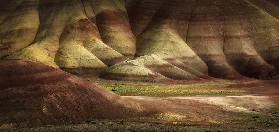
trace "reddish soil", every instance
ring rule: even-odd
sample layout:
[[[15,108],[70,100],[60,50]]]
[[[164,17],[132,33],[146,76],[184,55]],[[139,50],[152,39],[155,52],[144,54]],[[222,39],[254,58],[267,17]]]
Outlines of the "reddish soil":
[[[259,80],[252,80],[248,81],[244,81],[238,84],[235,84],[228,87],[229,88],[241,88],[246,89],[250,93],[254,95],[258,95],[273,96],[278,96],[279,94],[279,80],[265,80],[267,81]]]
[[[76,123],[88,120],[98,119],[107,118],[105,119],[123,118],[130,116],[136,112],[124,107],[123,104],[119,103],[121,98],[117,95],[103,89],[97,86],[65,72],[61,70],[43,65],[25,61],[8,61],[0,63],[0,124],[13,123],[17,125],[23,125],[27,124],[30,125],[53,124]]]
[[[53,68],[40,64],[24,61],[8,61],[0,63],[0,124],[28,125],[33,126],[45,124],[58,124],[79,123],[99,119],[124,119],[132,121],[167,123],[172,122],[172,120],[164,119],[160,119],[160,113],[180,114],[183,118],[179,122],[190,125],[196,125],[206,126],[217,125],[221,122],[221,127],[247,127],[236,124],[246,122],[243,120],[234,120],[237,119],[243,119],[242,114],[225,109],[225,105],[216,104],[205,101],[201,102],[194,97],[168,98],[138,97],[121,97],[103,89],[97,86],[65,72],[61,70]],[[279,80],[268,81],[250,80],[246,80],[224,87],[214,87],[210,86],[207,88],[224,89],[240,89],[248,91],[247,95],[252,95],[251,99],[260,99],[263,97],[271,97],[266,100],[277,105],[279,101]],[[240,102],[245,100],[246,97],[236,96],[235,101],[230,104],[233,108],[242,106]],[[164,83],[184,84],[203,81],[181,82],[178,81],[174,82],[169,81]],[[227,97],[223,95],[224,100],[230,101],[231,97]],[[205,100],[212,95],[202,97],[197,97]],[[247,107],[248,111],[252,109],[248,103]]]
[[[222,89],[236,89],[247,90],[247,94],[238,96],[216,95],[210,95],[200,96],[200,95],[189,97],[152,97],[130,96],[124,97],[132,100],[134,99],[143,104],[147,107],[161,113],[177,113],[185,117],[179,121],[183,124],[187,124],[192,126],[213,127],[229,128],[246,129],[252,128],[262,130],[260,129],[274,128],[278,128],[278,124],[276,120],[278,121],[279,93],[279,80],[268,81],[252,80],[243,80],[239,81],[235,84],[223,87],[218,87],[210,86],[207,88]],[[154,118],[147,118],[146,121],[149,122],[151,121],[163,123],[169,123],[165,120],[154,120]],[[257,120],[255,120],[259,115],[262,116]],[[257,112],[257,116],[253,115]]]
[[[193,100],[176,99],[168,98],[142,97],[132,96],[131,96],[124,97],[131,100],[135,100],[139,102],[150,109],[151,109],[157,113],[169,113],[178,114],[182,116],[184,116],[184,118],[180,120],[176,120],[176,121],[191,125],[210,125],[212,120],[213,121],[222,120],[226,120],[230,118],[233,114],[223,109],[219,106],[203,103]],[[148,117],[146,118],[142,118],[141,121],[152,122],[167,123],[172,122],[172,120],[160,119],[152,117]]]

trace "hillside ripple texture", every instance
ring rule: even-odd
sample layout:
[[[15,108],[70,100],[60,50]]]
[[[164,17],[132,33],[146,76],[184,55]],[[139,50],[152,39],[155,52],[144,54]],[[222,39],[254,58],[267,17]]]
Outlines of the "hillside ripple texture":
[[[111,79],[126,80],[159,80],[200,80],[214,77],[227,79],[246,78],[271,79],[278,78],[279,60],[279,0],[0,0],[0,55],[1,61],[8,60],[27,60],[41,63],[75,73],[89,73]]]

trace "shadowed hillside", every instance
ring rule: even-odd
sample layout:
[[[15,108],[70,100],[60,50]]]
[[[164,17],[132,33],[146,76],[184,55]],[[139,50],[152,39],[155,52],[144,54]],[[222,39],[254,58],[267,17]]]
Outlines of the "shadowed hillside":
[[[0,54],[1,60],[19,59],[35,61],[76,73],[89,73],[111,79],[128,80],[200,80],[207,79],[212,77],[234,79],[250,77],[262,79],[278,78],[279,58],[279,3],[275,0],[57,0],[53,1],[45,0],[13,0],[5,1],[1,0],[0,5]]]
[[[82,79],[54,68],[40,64],[24,61],[8,61],[6,62],[0,63],[0,124],[11,124],[15,126],[21,126],[32,125],[32,126],[48,124],[55,124],[78,123],[91,120],[100,119],[118,119],[130,118],[139,114],[139,109],[143,109],[140,104],[130,100],[125,100],[121,97],[113,93]]]

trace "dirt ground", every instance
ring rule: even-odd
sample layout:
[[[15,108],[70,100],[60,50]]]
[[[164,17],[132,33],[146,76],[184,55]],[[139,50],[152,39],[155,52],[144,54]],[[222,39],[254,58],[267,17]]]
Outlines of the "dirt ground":
[[[28,66],[26,62],[20,62],[18,66],[26,70],[3,70],[4,69],[11,69],[12,64],[2,66],[2,84],[3,90],[2,97],[2,112],[4,107],[9,110],[18,110],[13,107],[14,103],[9,103],[11,107],[8,107],[7,101],[3,101],[9,99],[13,101],[16,97],[24,97],[22,96],[11,96],[4,93],[5,92],[11,94],[11,90],[17,91],[20,87],[22,91],[30,87],[33,88],[35,84],[42,84],[46,90],[56,90],[50,86],[56,86],[59,84],[60,87],[55,87],[58,91],[64,88],[62,92],[53,91],[52,93],[59,93],[64,94],[70,91],[72,85],[82,90],[92,87],[93,90],[116,96],[121,99],[119,103],[127,107],[131,105],[133,109],[139,112],[139,116],[130,116],[127,118],[121,118],[106,120],[90,120],[77,124],[42,126],[34,128],[15,128],[9,123],[0,125],[0,131],[95,131],[217,131],[229,131],[233,130],[238,131],[279,131],[279,80],[266,80],[266,81],[250,79],[242,80],[217,80],[213,79],[198,81],[189,81],[153,82],[155,83],[145,82],[117,81],[86,77],[82,79],[63,72],[44,67]],[[80,101],[74,105],[79,105],[94,97],[97,101],[104,97],[97,94],[92,94],[92,96],[84,96],[90,93],[90,89],[76,98],[71,97],[67,100]],[[76,114],[79,118],[90,119],[85,115],[91,112],[95,113],[94,110],[97,106],[102,106],[106,103],[93,103],[93,106],[88,103],[83,104],[88,112],[76,110],[81,113]],[[108,113],[108,117],[122,114],[117,111],[117,107],[110,107],[98,112]],[[43,75],[52,73],[56,72],[69,78],[64,79],[59,77],[60,81],[53,81],[54,77],[46,79]],[[28,97],[24,94],[26,101],[38,100],[36,103],[40,103],[40,100],[32,96]],[[31,105],[19,103],[23,108]],[[19,82],[15,84],[9,80],[16,80]],[[111,92],[115,92],[123,97],[121,97]],[[22,117],[30,118],[26,114]],[[109,113],[105,111],[112,111],[115,113]],[[112,98],[111,102],[117,102]],[[71,110],[72,106],[65,110]],[[122,113],[126,116],[130,113]],[[11,72],[16,74],[12,77]],[[73,104],[71,101],[66,104]],[[31,81],[33,85],[28,85]],[[91,85],[92,82],[97,85]],[[133,104],[126,102],[135,102]],[[74,114],[68,114],[70,117]],[[6,112],[2,113],[7,116]],[[33,71],[34,73],[28,72]]]
[[[245,93],[229,95],[225,94],[210,94],[179,96],[154,97],[148,96],[122,96],[124,99],[136,101],[143,105],[145,112],[152,113],[152,114],[136,118],[121,120],[101,120],[86,122],[82,124],[59,126],[48,126],[37,128],[33,128],[32,131],[65,131],[69,130],[78,131],[279,131],[279,80],[270,81],[248,80],[243,81],[234,81],[234,83],[222,86],[214,87],[218,89],[238,89],[245,90]],[[32,129],[26,128],[22,128],[23,131],[29,131]],[[215,86],[203,86],[209,89]]]
[[[134,99],[141,101],[150,107],[154,107],[163,113],[158,117],[166,121],[170,122],[175,121],[192,124],[205,126],[210,125],[217,126],[227,128],[227,127],[248,129],[249,128],[261,129],[265,129],[274,127],[274,129],[279,128],[278,124],[279,120],[279,113],[278,115],[279,107],[279,88],[278,81],[250,81],[248,82],[243,82],[229,86],[224,88],[234,87],[237,88],[246,89],[248,92],[244,95],[236,95],[232,96],[224,95],[225,96],[220,95],[216,96],[212,95],[205,95],[201,96],[199,95],[183,97],[155,97],[133,96],[128,96],[124,98]],[[257,120],[260,121],[268,120],[267,124],[263,122],[251,121],[249,120],[250,116],[253,118],[258,117],[259,115],[263,116]]]

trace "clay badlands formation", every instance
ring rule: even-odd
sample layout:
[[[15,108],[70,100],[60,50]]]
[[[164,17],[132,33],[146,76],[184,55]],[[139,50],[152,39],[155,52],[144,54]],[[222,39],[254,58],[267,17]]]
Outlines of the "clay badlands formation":
[[[33,125],[31,126],[46,124],[54,124],[77,123],[98,119],[115,119],[128,117],[134,115],[134,116],[140,114],[139,111],[144,109],[137,103],[130,100],[126,100],[115,94],[91,83],[58,69],[57,69],[40,64],[24,61],[7,61],[0,64],[0,125],[12,123],[15,125]]]
[[[163,80],[167,79],[182,80],[203,79],[212,77],[233,79],[247,77],[266,79],[275,78],[278,72],[279,63],[279,12],[278,1],[274,0],[125,0],[57,0],[53,1],[45,0],[13,0],[5,1],[1,0],[0,5],[0,56],[2,60],[12,60],[17,59],[34,61],[75,73],[94,73],[111,79],[130,80]]]
[[[107,79],[122,80],[151,81],[201,80],[214,78],[231,79],[244,79],[248,78],[267,79],[279,79],[279,0],[0,0],[0,123],[39,124],[76,123],[93,119],[106,118],[123,118],[131,113],[143,112],[147,113],[139,102],[125,99],[111,92],[100,88],[67,72],[102,77]]]

